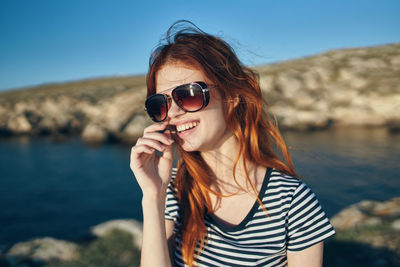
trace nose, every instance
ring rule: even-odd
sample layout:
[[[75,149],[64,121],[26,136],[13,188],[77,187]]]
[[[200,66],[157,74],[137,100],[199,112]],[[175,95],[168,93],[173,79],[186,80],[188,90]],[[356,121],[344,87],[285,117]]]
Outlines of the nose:
[[[171,105],[168,111],[168,117],[171,119],[186,113],[186,112],[179,107],[175,102],[175,101],[171,99],[170,105]]]

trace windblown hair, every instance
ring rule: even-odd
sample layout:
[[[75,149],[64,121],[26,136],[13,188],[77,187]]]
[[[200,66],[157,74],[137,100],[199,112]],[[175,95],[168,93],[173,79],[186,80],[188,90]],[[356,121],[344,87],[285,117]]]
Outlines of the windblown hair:
[[[251,181],[248,170],[248,162],[267,167],[275,168],[287,174],[296,176],[290,155],[283,139],[278,129],[276,120],[267,109],[267,105],[263,100],[257,73],[242,64],[228,43],[220,38],[203,32],[189,21],[178,21],[170,27],[162,44],[155,49],[150,58],[150,64],[147,79],[148,96],[156,93],[156,74],[165,64],[178,63],[199,69],[216,87],[222,97],[226,123],[237,139],[239,144],[239,150],[234,163],[233,176],[236,183],[240,186],[236,179],[235,172],[237,165],[241,159],[247,179],[257,197],[257,201],[263,206],[254,186]],[[181,214],[182,255],[187,265],[192,266],[195,257],[199,254],[207,239],[206,230],[204,219],[205,214],[213,211],[209,194],[219,194],[210,188],[213,175],[212,171],[203,159],[199,151],[187,152],[178,146],[180,155],[178,165],[178,172],[174,182],[177,189]],[[274,147],[278,148],[284,157],[284,161],[280,159],[274,151]],[[195,256],[196,244],[200,248]]]

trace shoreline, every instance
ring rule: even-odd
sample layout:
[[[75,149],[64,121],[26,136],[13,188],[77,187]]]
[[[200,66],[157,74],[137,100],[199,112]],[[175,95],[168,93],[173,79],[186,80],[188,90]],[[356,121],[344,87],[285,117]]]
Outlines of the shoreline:
[[[335,236],[327,241],[325,253],[330,259],[324,266],[336,266],[337,262],[344,262],[343,266],[352,266],[353,258],[368,257],[363,266],[389,266],[400,263],[400,221],[400,196],[382,202],[366,200],[356,203],[342,210],[330,219],[337,232]],[[91,236],[78,238],[73,242],[69,240],[62,240],[49,237],[34,238],[23,242],[18,242],[6,250],[0,250],[0,263],[4,262],[10,266],[19,266],[21,262],[29,266],[41,266],[56,262],[78,262],[83,252],[103,240],[115,238],[114,240],[127,238],[133,246],[129,249],[140,252],[142,233],[142,223],[131,219],[115,219],[90,227],[89,232]],[[348,244],[352,244],[353,250],[348,250]],[[135,259],[130,259],[136,261],[139,254],[135,252]],[[371,255],[378,258],[373,258],[373,262],[370,261]],[[336,256],[340,255],[339,261]]]

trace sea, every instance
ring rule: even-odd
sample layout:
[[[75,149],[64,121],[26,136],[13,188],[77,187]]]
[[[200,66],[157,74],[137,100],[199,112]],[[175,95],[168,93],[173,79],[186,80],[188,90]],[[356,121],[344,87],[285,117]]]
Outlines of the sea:
[[[86,145],[78,138],[71,138],[61,141],[48,138],[8,138],[0,140],[0,251],[8,248],[15,243],[39,237],[50,237],[75,241],[89,236],[91,227],[106,221],[116,219],[131,219],[142,220],[141,199],[141,191],[129,167],[130,146],[121,144],[108,144],[94,147]],[[383,201],[400,195],[400,134],[391,134],[385,129],[338,129],[334,130],[307,132],[283,132],[284,137],[292,155],[295,168],[299,176],[316,194],[327,215],[331,217],[345,207],[363,200],[374,200]]]

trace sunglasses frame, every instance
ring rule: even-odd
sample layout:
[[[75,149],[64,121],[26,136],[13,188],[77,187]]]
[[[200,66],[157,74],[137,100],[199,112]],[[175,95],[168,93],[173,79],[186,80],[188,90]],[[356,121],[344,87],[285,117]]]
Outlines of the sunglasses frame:
[[[205,82],[199,81],[195,81],[197,82],[193,82],[185,84],[180,85],[172,89],[170,96],[161,92],[156,94],[152,95],[146,99],[145,104],[145,110],[151,119],[155,122],[161,122],[165,120],[168,116],[168,111],[170,108],[173,100],[178,107],[186,112],[192,113],[195,112],[199,111],[204,108],[208,105],[210,96],[209,93],[209,89],[211,89],[215,87],[213,86],[208,86]],[[183,107],[179,102],[178,100],[174,98],[174,92],[177,92],[175,91],[182,88],[182,87],[186,88],[191,85],[199,85],[202,91],[202,106],[199,108],[195,110],[188,110]],[[147,105],[148,101],[155,97],[158,97],[162,95],[164,103],[166,104],[167,110],[165,117],[161,120],[158,120],[148,112]],[[163,92],[171,90],[169,89],[168,89],[163,91]]]

